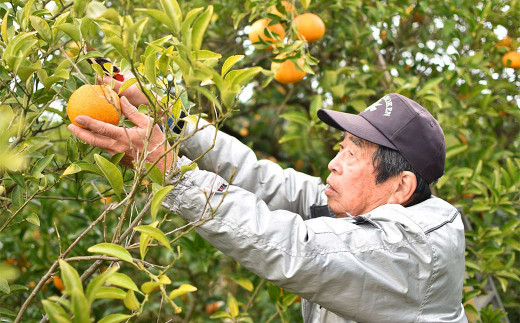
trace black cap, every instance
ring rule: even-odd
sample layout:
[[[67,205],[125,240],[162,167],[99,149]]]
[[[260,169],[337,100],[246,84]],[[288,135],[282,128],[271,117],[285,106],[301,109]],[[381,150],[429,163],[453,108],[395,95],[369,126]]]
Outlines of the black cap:
[[[411,165],[428,183],[432,183],[444,174],[446,150],[444,134],[437,120],[423,107],[416,102],[399,94],[391,93],[383,97],[357,115],[337,111],[321,109],[317,112],[318,117],[327,124],[333,127],[350,133],[367,141],[399,151]]]

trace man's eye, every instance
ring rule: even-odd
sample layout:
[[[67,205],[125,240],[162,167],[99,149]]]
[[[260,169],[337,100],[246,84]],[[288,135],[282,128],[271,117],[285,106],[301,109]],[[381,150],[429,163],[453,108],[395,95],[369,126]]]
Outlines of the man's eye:
[[[353,156],[355,155],[351,152],[353,151],[348,150],[350,151],[348,151],[349,155]]]

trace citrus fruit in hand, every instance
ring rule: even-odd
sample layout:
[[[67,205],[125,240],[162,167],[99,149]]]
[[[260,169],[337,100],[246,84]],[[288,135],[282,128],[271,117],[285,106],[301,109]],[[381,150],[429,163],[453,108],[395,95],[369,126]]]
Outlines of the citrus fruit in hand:
[[[86,84],[75,90],[70,97],[67,106],[67,114],[72,123],[80,127],[83,127],[74,121],[77,116],[81,115],[85,115],[98,120],[115,125],[117,125],[120,119],[120,100],[116,92],[107,86],[103,85],[92,85]]]
[[[273,62],[271,66],[271,71],[275,72],[275,77],[274,75],[275,80],[281,83],[286,84],[295,83],[301,80],[305,77],[306,73],[305,71],[298,70],[294,62],[289,59],[281,63]],[[304,63],[304,59],[300,57],[297,61],[297,65],[301,68]]]
[[[520,68],[520,53],[516,51],[510,51],[503,56],[502,61],[502,62],[505,67],[509,67],[515,69],[516,69]]]
[[[271,43],[275,43],[278,41],[274,38],[271,38],[265,34],[265,27],[269,31],[267,34],[271,33],[275,37],[282,39],[285,37],[285,31],[281,24],[277,24],[269,25],[270,20],[264,19],[260,19],[251,24],[251,29],[249,33],[249,38],[252,43],[255,44],[259,43],[261,38],[264,42]],[[265,48],[270,50],[274,46],[269,46],[271,47]]]
[[[320,17],[315,14],[311,13],[305,13],[298,16],[294,19],[293,23],[299,35],[299,38],[308,42],[313,42],[318,40],[322,38],[325,32],[325,27],[324,23]]]

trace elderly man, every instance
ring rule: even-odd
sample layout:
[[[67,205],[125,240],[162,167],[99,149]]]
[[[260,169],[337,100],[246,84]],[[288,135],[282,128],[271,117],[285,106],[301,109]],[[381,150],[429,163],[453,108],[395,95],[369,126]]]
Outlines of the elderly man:
[[[216,133],[215,147],[197,162],[200,168],[175,179],[176,186],[167,197],[163,205],[189,222],[206,221],[196,229],[198,233],[217,248],[260,276],[285,289],[302,296],[303,322],[467,322],[461,302],[464,270],[464,229],[459,212],[447,202],[431,195],[429,185],[443,175],[445,162],[445,144],[442,130],[431,114],[417,103],[399,94],[388,94],[357,115],[321,109],[317,114],[321,120],[344,133],[337,156],[329,163],[330,174],[325,185],[319,179],[281,167],[269,161],[257,159],[252,151],[236,139],[221,132]],[[75,119],[93,132],[70,125],[69,129],[81,139],[105,148],[110,152],[125,151],[131,155],[126,138],[119,128],[85,117]],[[184,142],[180,150],[186,157],[179,158],[176,168],[207,151],[213,141],[216,129],[208,125]],[[140,128],[147,124],[148,120],[123,98],[122,112]],[[197,126],[186,125],[186,133],[195,133]],[[231,186],[226,180],[237,170]],[[154,135],[161,138],[160,130],[156,129]],[[170,158],[159,163],[171,164]]]

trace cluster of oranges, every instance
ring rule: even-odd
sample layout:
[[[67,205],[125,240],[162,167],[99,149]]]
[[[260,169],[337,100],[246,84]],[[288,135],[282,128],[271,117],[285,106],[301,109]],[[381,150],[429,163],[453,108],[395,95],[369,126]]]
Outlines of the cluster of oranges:
[[[509,50],[510,51],[503,55],[502,60],[503,66],[515,69],[519,69],[520,67],[520,52],[517,51],[512,38],[511,38],[507,36],[506,37],[499,41],[496,46],[499,47],[505,47],[509,49]]]
[[[287,15],[294,18],[292,21],[292,28],[296,33],[295,37],[308,43],[314,42],[322,38],[325,32],[325,25],[321,18],[317,15],[312,13],[305,13],[298,15],[292,4],[287,1],[281,1]],[[275,23],[270,19],[261,18],[253,23],[249,35],[249,39],[254,45],[264,44],[270,45],[264,49],[271,50],[284,41],[286,33],[283,23]],[[297,59],[295,64],[292,60],[288,59],[280,63],[273,62],[270,69],[275,73],[274,77],[276,81],[286,84],[298,82],[303,79],[306,73],[302,68],[304,64],[304,57]],[[283,18],[284,15],[273,5],[266,12]],[[285,59],[283,54],[276,57],[278,59]]]

